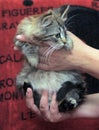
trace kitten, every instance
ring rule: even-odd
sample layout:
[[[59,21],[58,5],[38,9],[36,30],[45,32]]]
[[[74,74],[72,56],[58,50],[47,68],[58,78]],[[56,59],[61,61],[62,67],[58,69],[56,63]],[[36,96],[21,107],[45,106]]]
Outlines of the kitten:
[[[40,100],[42,92],[42,90],[48,90],[49,92],[49,104],[50,106],[51,99],[53,92],[57,93],[56,101],[58,102],[59,111],[61,112],[65,112],[70,111],[77,107],[78,106],[83,102],[86,91],[86,84],[81,75],[81,74],[75,71],[68,71],[66,70],[57,72],[53,71],[49,71],[41,70],[37,68],[36,67],[39,61],[38,52],[39,46],[37,46],[37,43],[41,44],[48,44],[49,48],[44,52],[45,56],[45,60],[47,60],[47,62],[51,62],[49,60],[49,56],[56,50],[63,48],[67,51],[70,52],[73,47],[73,43],[71,38],[68,36],[66,32],[67,30],[64,22],[66,21],[67,17],[66,17],[69,6],[68,5],[62,14],[61,12],[61,8],[56,9],[52,10],[48,10],[48,11],[42,14],[27,17],[22,20],[18,26],[17,30],[16,35],[21,34],[22,34],[26,37],[29,42],[21,42],[16,39],[14,39],[15,46],[17,46],[23,54],[25,58],[25,61],[24,66],[20,73],[17,75],[16,80],[16,85],[19,89],[23,89],[24,88],[26,92],[27,87],[31,87],[33,89],[34,95],[34,100],[35,104],[39,107]]]

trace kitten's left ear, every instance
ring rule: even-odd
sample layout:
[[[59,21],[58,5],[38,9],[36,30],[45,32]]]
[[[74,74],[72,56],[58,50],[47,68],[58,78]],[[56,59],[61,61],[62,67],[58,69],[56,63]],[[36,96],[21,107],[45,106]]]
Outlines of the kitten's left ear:
[[[48,10],[47,13],[46,11],[41,20],[41,25],[44,27],[49,26],[52,22],[51,15],[52,17],[52,10]]]
[[[53,9],[55,13],[59,15],[63,21],[66,21],[67,19],[67,14],[70,7],[70,5],[66,5],[68,6],[63,6],[59,8],[55,9]]]

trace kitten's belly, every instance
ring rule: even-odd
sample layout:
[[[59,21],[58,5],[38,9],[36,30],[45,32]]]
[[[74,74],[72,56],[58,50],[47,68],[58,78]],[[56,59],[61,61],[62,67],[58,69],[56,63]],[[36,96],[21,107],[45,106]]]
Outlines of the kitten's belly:
[[[61,87],[64,82],[69,81],[73,81],[71,82],[76,83],[77,81],[74,75],[73,74],[72,72],[71,74],[69,70],[69,73],[64,71],[62,72],[55,72],[39,70],[35,72],[32,72],[32,73],[28,75],[28,79],[32,86],[33,86],[33,90],[48,90],[53,92],[54,91],[58,91],[60,87]]]

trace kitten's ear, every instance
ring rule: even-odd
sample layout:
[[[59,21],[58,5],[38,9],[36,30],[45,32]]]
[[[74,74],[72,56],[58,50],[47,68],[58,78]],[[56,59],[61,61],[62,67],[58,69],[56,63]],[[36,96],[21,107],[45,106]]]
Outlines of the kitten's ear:
[[[65,21],[67,20],[67,14],[70,7],[70,5],[66,6],[66,7],[62,13],[61,16],[62,20]]]
[[[70,5],[65,6],[67,5],[60,7],[61,8],[53,9],[56,14],[60,16],[63,21],[66,21],[67,17],[67,14],[70,7]]]
[[[49,26],[52,22],[51,15],[52,17],[52,10],[48,10],[44,15],[41,20],[41,25],[44,27]]]

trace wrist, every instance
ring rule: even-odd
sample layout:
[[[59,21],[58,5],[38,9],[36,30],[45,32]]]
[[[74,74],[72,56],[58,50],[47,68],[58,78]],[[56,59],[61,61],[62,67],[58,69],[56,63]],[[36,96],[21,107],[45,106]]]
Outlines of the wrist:
[[[98,59],[99,55],[99,51],[98,50],[86,45],[86,48],[83,49],[83,53],[84,53],[83,57],[82,57],[80,62],[82,62],[79,64],[79,68],[78,66],[79,70],[80,70],[93,76],[97,78],[99,78],[99,57]]]
[[[71,50],[71,54],[67,55],[66,60],[70,62],[71,68],[72,69],[74,69],[82,71],[91,75],[99,79],[99,50],[95,49],[91,47],[86,44],[73,34],[71,32],[67,32],[69,36],[70,36],[73,41],[74,46],[73,47],[72,52]]]

